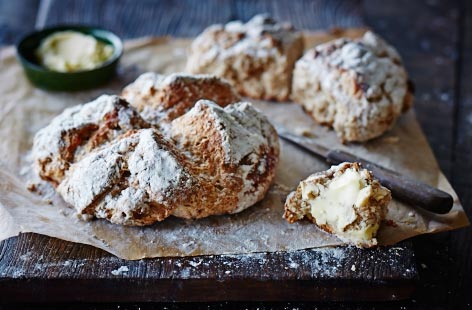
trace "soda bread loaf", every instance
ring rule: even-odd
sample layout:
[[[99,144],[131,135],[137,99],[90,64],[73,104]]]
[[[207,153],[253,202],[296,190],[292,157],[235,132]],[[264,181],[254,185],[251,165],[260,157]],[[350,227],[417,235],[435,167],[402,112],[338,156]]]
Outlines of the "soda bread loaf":
[[[182,115],[173,119],[165,128],[159,128],[143,120],[137,111],[123,99],[116,96],[102,96],[92,102],[67,109],[36,134],[32,153],[39,176],[53,185],[64,200],[73,206],[84,219],[104,218],[114,223],[126,225],[148,225],[166,218],[171,215],[188,219],[239,212],[251,206],[264,197],[274,177],[279,155],[278,136],[269,121],[248,102],[231,103],[224,108],[211,101],[200,100],[182,109]],[[182,101],[170,96],[163,97],[160,106],[167,106],[170,115],[175,112],[166,100],[179,103],[188,98],[188,92],[175,94],[183,97]],[[155,104],[160,99],[149,97],[150,104]],[[163,116],[169,120],[174,116]],[[192,79],[189,84],[196,85]],[[128,87],[128,96],[132,95]]]
[[[222,77],[229,81],[241,95],[256,99],[260,99],[281,101],[288,100],[291,88],[292,74],[295,62],[303,53],[303,41],[301,33],[295,31],[293,27],[289,24],[278,23],[266,15],[256,15],[246,23],[239,21],[233,21],[223,25],[213,25],[209,27],[193,41],[189,51],[186,70],[192,73],[209,73]]]
[[[387,206],[391,199],[391,192],[379,183],[368,170],[364,169],[357,163],[343,163],[336,166],[332,166],[329,170],[313,174],[299,184],[296,190],[286,198],[284,218],[291,223],[307,218],[319,227],[327,232],[334,234],[343,241],[361,247],[371,247],[377,245],[376,234],[381,223],[385,218],[387,211]]]
[[[315,120],[321,124],[333,127],[341,141],[345,142],[354,141],[362,142],[379,136],[394,126],[395,122],[401,113],[409,109],[412,104],[413,96],[406,72],[399,55],[396,50],[378,36],[371,32],[366,32],[363,37],[354,40],[345,38],[334,40],[317,46],[309,51],[296,63],[294,73],[292,99],[303,106],[304,110]]]

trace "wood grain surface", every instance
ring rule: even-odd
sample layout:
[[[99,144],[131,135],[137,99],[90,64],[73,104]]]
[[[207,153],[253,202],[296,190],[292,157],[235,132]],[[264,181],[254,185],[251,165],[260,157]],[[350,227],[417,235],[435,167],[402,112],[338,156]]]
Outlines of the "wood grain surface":
[[[395,0],[379,1],[374,0],[360,1],[271,1],[267,0],[251,1],[90,1],[68,0],[62,1],[0,0],[0,43],[7,44],[15,42],[21,34],[34,29],[35,25],[42,26],[64,23],[82,23],[97,24],[115,31],[126,38],[148,35],[159,35],[194,36],[209,24],[234,19],[247,19],[256,13],[269,12],[277,18],[290,20],[299,28],[316,29],[368,25],[397,47],[416,86],[415,110],[442,168],[458,193],[470,218],[472,205],[472,160],[472,87],[472,9],[470,1],[421,1]],[[418,237],[413,240],[420,276],[418,291],[410,300],[385,304],[373,303],[328,304],[300,303],[217,303],[177,305],[161,303],[158,307],[200,309],[255,308],[264,309],[324,308],[333,309],[364,309],[379,308],[392,309],[413,308],[426,309],[471,308],[472,296],[469,292],[472,285],[472,229],[469,227],[458,231]],[[27,254],[32,243],[45,255],[52,255],[56,252],[62,252],[68,255],[83,255],[82,251],[88,251],[99,257],[105,255],[101,251],[49,238],[32,235],[24,235],[1,243],[0,248],[0,266]],[[157,305],[139,304],[108,304],[99,306],[94,304],[78,306],[62,304],[63,308],[77,309],[88,308],[106,309],[110,308],[151,309]],[[105,272],[115,269],[119,263],[107,260]],[[19,305],[3,305],[0,309],[14,309]],[[55,266],[47,266],[47,274],[53,273]],[[340,269],[349,272],[350,268],[347,264]],[[85,267],[78,265],[69,267],[78,270]],[[42,291],[25,293],[36,294],[40,298]],[[42,262],[39,256],[35,262]]]
[[[62,302],[67,301],[121,302],[140,301],[205,301],[238,300],[257,301],[272,300],[390,300],[403,299],[412,293],[417,274],[413,250],[403,243],[393,247],[363,250],[352,247],[343,247],[287,252],[200,256],[192,257],[147,259],[135,261],[125,261],[95,248],[31,234],[25,234],[3,247],[2,251],[9,264],[0,264],[0,298],[6,301]]]

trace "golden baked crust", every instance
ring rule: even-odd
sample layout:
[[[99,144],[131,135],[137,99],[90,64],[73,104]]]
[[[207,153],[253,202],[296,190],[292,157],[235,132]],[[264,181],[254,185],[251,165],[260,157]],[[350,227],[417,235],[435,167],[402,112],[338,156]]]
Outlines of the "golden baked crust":
[[[139,117],[138,113],[121,98],[114,96],[103,96],[94,101],[66,110],[36,135],[33,151],[36,167],[41,178],[53,184],[60,195],[85,219],[104,218],[114,223],[126,225],[148,225],[172,215],[188,219],[220,214],[237,213],[251,206],[264,197],[274,177],[279,155],[279,145],[277,133],[265,116],[247,102],[240,102],[222,107],[208,100],[199,100],[185,113],[171,121],[163,129],[148,123]],[[75,138],[76,133],[86,130],[88,134],[82,134]]]
[[[279,147],[277,133],[264,116],[259,113],[250,103],[244,102],[227,106],[223,109],[208,101],[199,101],[192,110],[173,121],[168,132],[170,137],[176,142],[179,148],[184,150],[188,157],[192,162],[193,173],[202,177],[202,184],[211,184],[210,188],[202,190],[195,205],[188,204],[179,206],[173,213],[177,216],[187,218],[201,218],[212,214],[237,213],[254,204],[263,198],[275,175],[275,170],[279,156]]]
[[[146,225],[166,219],[178,205],[186,202],[194,196],[199,186],[198,181],[189,171],[185,157],[172,143],[156,130],[150,129],[131,130],[104,147],[94,150],[72,165],[57,189],[66,202],[74,206],[80,216],[85,219],[92,218],[104,218],[114,223],[129,225]]]
[[[357,163],[343,163],[337,166],[332,166],[329,170],[316,173],[301,181],[297,189],[288,196],[285,203],[285,211],[283,216],[290,224],[306,218],[328,233],[334,234],[344,241],[360,247],[371,247],[377,245],[376,235],[378,227],[385,218],[387,211],[387,206],[391,199],[390,191],[381,185],[368,170],[364,169]],[[339,180],[346,172],[358,174],[354,182],[359,182],[360,191],[351,205],[349,201],[340,207],[339,200],[334,199],[326,194],[335,180]],[[319,210],[320,205],[313,204],[317,200],[323,200],[323,206],[327,206],[326,210]],[[349,196],[348,190],[341,187],[339,194]],[[363,189],[363,197],[361,191]]]
[[[366,32],[362,38],[356,40],[344,38],[331,41],[317,46],[309,51],[296,63],[294,73],[292,99],[303,106],[304,110],[314,119],[321,124],[333,127],[341,141],[366,141],[376,137],[393,127],[399,115],[409,109],[413,100],[412,88],[409,83],[406,71],[396,50],[372,32]]]
[[[122,95],[145,119],[155,124],[171,121],[187,112],[199,99],[206,99],[214,102],[223,107],[229,104],[241,101],[241,99],[228,82],[215,76],[199,74],[193,75],[182,73],[175,73],[168,75],[163,75],[151,72],[140,75],[133,83],[124,88]]]
[[[82,105],[78,105],[67,109],[61,114],[52,120],[50,124],[35,135],[33,149],[33,157],[35,158],[36,170],[41,178],[56,186],[62,181],[65,172],[69,169],[70,165],[79,159],[82,155],[130,130],[140,128],[148,128],[150,125],[140,117],[138,113],[124,100],[116,96],[109,96],[103,95],[92,102]]]
[[[279,24],[266,15],[257,15],[245,24],[239,21],[235,21],[222,25],[214,25],[209,27],[193,41],[189,53],[186,70],[192,73],[210,73],[224,78],[230,82],[241,95],[257,99],[283,101],[288,99],[290,93],[293,67],[295,62],[303,53],[303,42],[301,33],[295,31],[290,24]]]

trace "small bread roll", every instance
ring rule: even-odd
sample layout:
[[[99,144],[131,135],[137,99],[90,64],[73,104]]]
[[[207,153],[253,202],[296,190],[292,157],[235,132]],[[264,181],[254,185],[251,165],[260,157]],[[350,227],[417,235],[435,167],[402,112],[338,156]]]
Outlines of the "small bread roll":
[[[361,247],[371,247],[377,245],[376,233],[381,223],[385,218],[387,211],[387,206],[391,200],[391,194],[389,190],[381,185],[368,170],[361,168],[360,164],[346,162],[336,166],[332,166],[329,170],[313,174],[301,182],[295,191],[288,196],[285,205],[284,217],[288,222],[293,223],[304,218],[308,219],[326,232],[334,234],[343,241]]]
[[[371,32],[366,32],[362,38],[355,40],[344,38],[331,41],[317,46],[309,51],[295,64],[292,99],[303,106],[304,110],[315,120],[319,123],[333,128],[342,142],[348,142],[353,141],[362,142],[379,136],[394,126],[395,122],[401,113],[409,109],[412,104],[413,96],[411,86],[408,82],[407,74],[397,51],[378,36]]]
[[[295,31],[291,25],[278,23],[266,15],[256,15],[245,24],[240,21],[233,21],[223,25],[213,25],[209,27],[193,41],[189,53],[186,70],[192,73],[203,73],[214,74],[224,78],[232,84],[241,95],[257,99],[284,101],[289,98],[294,63],[303,53],[303,42],[301,33]]]

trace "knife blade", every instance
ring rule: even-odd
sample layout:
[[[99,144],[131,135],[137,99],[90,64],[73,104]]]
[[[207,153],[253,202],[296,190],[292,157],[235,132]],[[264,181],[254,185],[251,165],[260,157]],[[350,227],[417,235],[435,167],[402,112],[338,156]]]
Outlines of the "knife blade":
[[[276,126],[279,137],[297,146],[313,155],[323,158],[330,164],[339,164],[343,162],[358,162],[365,168],[371,171],[384,187],[389,188],[395,198],[414,207],[418,207],[433,213],[441,214],[445,214],[449,212],[453,205],[453,197],[448,193],[420,181],[411,179],[391,170],[367,160],[344,151],[336,149],[329,149],[317,143],[311,139],[310,140],[292,133],[280,126]]]

